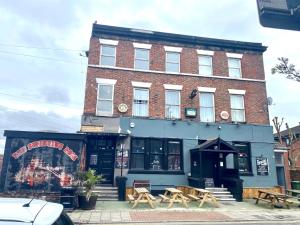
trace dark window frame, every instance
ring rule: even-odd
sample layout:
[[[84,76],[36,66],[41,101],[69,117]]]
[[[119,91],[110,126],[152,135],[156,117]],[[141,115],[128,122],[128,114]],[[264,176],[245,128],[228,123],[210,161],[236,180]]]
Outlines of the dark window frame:
[[[244,172],[240,171],[240,167],[238,168],[239,170],[239,174],[242,176],[253,176],[252,158],[251,143],[249,142],[233,142],[232,144],[238,149],[239,149],[237,145],[247,145],[248,149],[248,153],[247,151],[248,156],[242,158],[246,158],[249,166],[249,170],[248,172]],[[238,155],[238,159],[240,159],[240,155]],[[238,154],[240,154],[239,152]]]
[[[135,174],[133,173],[142,174],[142,173],[149,174],[184,174],[183,155],[183,142],[181,139],[159,138],[144,138],[139,137],[135,138],[132,138],[131,141],[130,145],[131,149],[130,151],[129,174]],[[163,152],[162,154],[163,158],[163,162],[161,163],[162,167],[160,170],[156,170],[150,169],[151,147],[151,141],[155,141],[156,140],[162,141]],[[145,144],[144,157],[144,169],[138,169],[132,168],[132,161],[133,157],[132,156],[137,153],[133,153],[132,148],[134,139],[135,140],[144,140]],[[170,141],[178,141],[180,144],[180,170],[169,170],[168,167],[168,159],[169,155],[175,155],[173,154],[169,154],[168,143]]]

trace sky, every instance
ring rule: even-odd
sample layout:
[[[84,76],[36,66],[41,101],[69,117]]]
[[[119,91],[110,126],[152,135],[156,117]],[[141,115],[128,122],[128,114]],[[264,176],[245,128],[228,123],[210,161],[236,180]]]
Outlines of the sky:
[[[278,57],[288,57],[300,70],[300,32],[268,28],[262,27],[259,23],[256,1],[252,0],[243,1],[239,0],[152,0],[145,1],[137,0],[113,0],[109,1],[93,0],[42,0],[28,0],[24,1],[14,0],[0,0],[0,136],[0,153],[4,152],[5,138],[3,134],[4,130],[52,131],[65,132],[77,132],[80,128],[80,121],[83,108],[87,59],[84,55],[84,51],[88,50],[92,26],[95,21],[100,24],[134,28],[215,38],[263,43],[268,48],[264,55],[264,60],[267,85],[267,95],[273,99],[273,104],[269,106],[270,120],[275,116],[284,117],[291,127],[299,125],[300,119],[300,82],[288,80],[280,75],[271,75],[271,69],[277,62]]]

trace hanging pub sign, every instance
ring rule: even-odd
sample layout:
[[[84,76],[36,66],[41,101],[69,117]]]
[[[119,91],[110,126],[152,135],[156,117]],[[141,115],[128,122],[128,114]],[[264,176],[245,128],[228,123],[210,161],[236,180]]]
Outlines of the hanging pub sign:
[[[270,175],[269,174],[269,168],[268,159],[265,157],[257,157],[256,159],[257,171],[257,175],[264,176]]]

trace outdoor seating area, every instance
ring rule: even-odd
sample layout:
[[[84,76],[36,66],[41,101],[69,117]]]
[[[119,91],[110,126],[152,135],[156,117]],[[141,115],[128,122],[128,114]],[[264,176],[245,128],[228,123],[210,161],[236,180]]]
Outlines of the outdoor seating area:
[[[298,197],[292,195],[293,191],[289,190],[286,190],[286,194],[277,192],[273,192],[264,190],[258,190],[258,196],[252,198],[255,199],[255,204],[258,204],[260,200],[261,201],[266,202],[271,206],[271,208],[277,207],[275,208],[280,208],[285,207],[289,209],[290,207],[293,203],[297,203],[298,202],[294,201],[295,198],[300,202]],[[296,190],[294,190],[295,192],[293,193],[296,193],[300,194],[300,192]]]
[[[201,207],[206,203],[211,203],[213,206],[218,207],[220,206],[217,199],[211,192],[204,189],[189,187],[184,187],[186,190],[185,191],[181,190],[183,187],[175,188],[165,188],[164,194],[160,194],[157,196],[161,199],[157,202],[157,198],[150,194],[150,191],[146,188],[140,187],[142,188],[133,188],[133,194],[127,194],[127,197],[129,204],[133,204],[132,207],[133,208],[137,207],[140,203],[147,204],[152,208],[155,208],[157,203],[162,203],[167,203],[167,209],[174,207],[174,203],[179,203],[180,206],[187,208],[189,207],[189,203],[196,200],[199,204],[196,206]]]

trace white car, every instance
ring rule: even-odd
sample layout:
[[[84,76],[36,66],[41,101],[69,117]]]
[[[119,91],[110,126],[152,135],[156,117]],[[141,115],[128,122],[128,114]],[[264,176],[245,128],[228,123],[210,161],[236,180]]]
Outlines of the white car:
[[[0,198],[0,225],[30,225],[28,224],[35,225],[74,225],[70,218],[64,213],[62,204],[53,203],[41,200],[34,199],[18,198]]]

